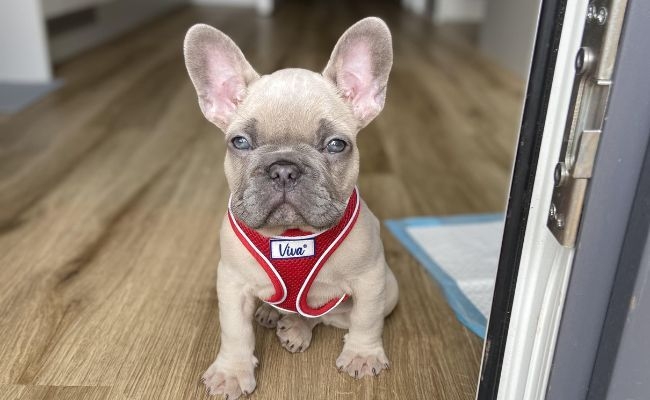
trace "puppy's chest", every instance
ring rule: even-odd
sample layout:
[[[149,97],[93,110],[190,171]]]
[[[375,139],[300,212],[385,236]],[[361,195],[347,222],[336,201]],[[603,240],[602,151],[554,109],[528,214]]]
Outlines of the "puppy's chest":
[[[273,304],[287,305],[302,301],[299,299],[306,298],[309,306],[317,306],[351,293],[349,281],[353,279],[358,266],[362,263],[364,250],[354,249],[355,241],[343,241],[334,247],[330,247],[331,243],[308,237],[284,238],[269,238],[266,245],[253,248],[245,245],[241,241],[229,249],[231,254],[234,249],[247,262],[241,263],[237,269],[244,277],[244,281],[248,283],[258,297]]]
[[[347,298],[348,291],[344,289],[345,280],[337,278],[336,264],[331,264],[327,262],[333,247],[326,242],[313,237],[304,236],[297,238],[274,238],[267,241],[263,249],[256,247],[252,250],[247,248],[259,265],[259,270],[263,270],[267,278],[266,282],[260,280],[259,275],[256,280],[258,284],[255,289],[257,296],[266,302],[284,311],[301,313],[301,315],[315,317],[323,315],[330,311]]]
[[[317,291],[324,287],[330,287],[340,286],[345,279],[345,274],[341,273],[347,265],[338,257],[323,257],[324,251],[314,239],[303,239],[289,240],[285,239],[279,240],[273,239],[269,241],[269,250],[261,256],[256,257],[247,249],[242,250],[251,254],[245,273],[257,286],[261,286],[265,289],[274,286],[275,281],[280,281],[289,289],[299,290],[308,281],[313,281],[312,291]],[[339,252],[345,252],[345,245],[335,251],[337,256]]]

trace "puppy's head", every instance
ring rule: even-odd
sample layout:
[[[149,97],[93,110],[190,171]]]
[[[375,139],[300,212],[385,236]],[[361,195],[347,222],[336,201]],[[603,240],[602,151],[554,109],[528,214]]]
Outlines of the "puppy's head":
[[[388,77],[392,63],[392,48],[390,32],[384,22],[377,18],[365,18],[349,28],[339,40],[322,74],[300,69],[285,69],[260,77],[247,61],[241,51],[227,35],[207,25],[195,25],[187,33],[184,45],[185,63],[198,95],[200,107],[205,117],[224,132],[228,148],[225,161],[225,172],[232,194],[232,210],[236,217],[254,229],[297,226],[323,229],[334,225],[341,218],[358,176],[359,160],[356,138],[357,132],[376,117],[383,107]]]

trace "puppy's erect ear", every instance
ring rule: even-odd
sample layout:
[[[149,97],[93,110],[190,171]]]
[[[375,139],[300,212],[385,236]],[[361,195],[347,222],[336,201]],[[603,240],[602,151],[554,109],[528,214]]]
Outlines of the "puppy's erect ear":
[[[386,94],[386,86],[393,59],[392,42],[390,31],[386,25],[381,19],[374,17],[369,17],[358,22],[348,29],[337,42],[330,59],[322,74],[336,84],[345,100],[350,104],[354,114],[358,120],[361,128],[365,126],[375,118],[383,108]]]
[[[259,76],[247,61],[239,48],[228,36],[213,27],[202,24],[197,24],[190,28],[186,35],[184,43],[184,53],[186,66],[197,93],[200,107],[206,118],[224,131],[231,122],[237,107],[245,98],[248,85],[259,77]]]

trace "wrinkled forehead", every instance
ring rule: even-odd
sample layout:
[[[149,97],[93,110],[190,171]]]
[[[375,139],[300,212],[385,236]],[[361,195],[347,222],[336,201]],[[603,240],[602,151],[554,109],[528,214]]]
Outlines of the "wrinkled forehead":
[[[354,135],[356,123],[351,112],[336,91],[335,87],[319,74],[301,69],[285,69],[262,77],[250,86],[246,98],[238,110],[236,119],[228,130],[254,129],[261,138],[286,139],[312,140],[316,134],[323,135],[327,130],[346,135]]]

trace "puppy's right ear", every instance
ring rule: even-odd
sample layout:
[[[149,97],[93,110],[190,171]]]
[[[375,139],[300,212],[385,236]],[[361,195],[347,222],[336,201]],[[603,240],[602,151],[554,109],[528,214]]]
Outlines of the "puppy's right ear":
[[[338,88],[342,96],[349,105],[359,122],[359,130],[365,126],[377,116],[384,106],[387,83],[393,60],[392,41],[390,32],[387,26],[381,19],[374,17],[369,17],[361,20],[353,25],[341,36],[334,49],[327,65],[322,75],[331,80]]]
[[[245,98],[248,85],[260,77],[250,65],[236,44],[226,35],[213,27],[203,24],[198,24],[191,27],[186,34],[184,42],[184,54],[186,67],[197,93],[200,107],[206,118],[220,128],[224,132],[233,119],[237,107]]]

